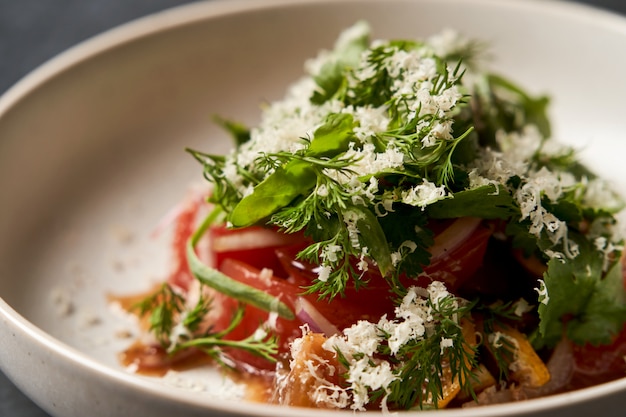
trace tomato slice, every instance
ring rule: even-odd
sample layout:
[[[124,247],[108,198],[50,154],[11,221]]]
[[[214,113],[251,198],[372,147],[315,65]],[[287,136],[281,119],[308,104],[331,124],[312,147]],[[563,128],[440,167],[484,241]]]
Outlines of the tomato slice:
[[[430,279],[444,282],[449,291],[454,292],[460,288],[463,284],[473,277],[482,265],[490,237],[493,233],[493,229],[484,224],[480,219],[468,218],[462,218],[455,221],[435,237],[435,243],[431,249],[432,253],[431,263],[424,268],[424,272]]]
[[[168,283],[181,289],[187,291],[194,278],[188,266],[186,255],[186,243],[193,233],[196,227],[196,221],[202,200],[198,197],[187,201],[180,207],[176,217],[172,243],[173,255],[173,268],[168,278]]]
[[[587,379],[602,379],[607,380],[619,377],[623,377],[626,373],[626,323],[622,330],[614,339],[612,343],[608,345],[594,346],[588,344],[581,346],[574,346],[575,368],[575,372],[582,375]],[[622,270],[624,285],[626,289],[626,263],[623,259],[622,264]]]
[[[340,330],[362,320],[377,321],[383,314],[393,312],[394,305],[391,298],[386,296],[389,287],[386,282],[376,285],[360,291],[356,294],[353,290],[344,297],[338,297],[331,301],[321,300],[314,294],[304,294],[304,286],[311,284],[312,276],[304,275],[312,272],[290,270],[291,276],[286,280],[268,274],[250,265],[235,259],[223,259],[220,271],[238,281],[264,291],[278,298],[295,312],[298,298],[303,298],[327,320]],[[301,326],[306,323],[299,317],[293,320],[276,317],[270,317],[270,313],[248,305],[245,309],[244,318],[238,327],[225,338],[232,340],[241,340],[254,333],[261,324],[271,322],[279,339],[279,353],[287,352],[292,341],[302,335]],[[240,365],[245,364],[260,370],[273,370],[275,365],[264,359],[242,350],[233,349],[228,352],[230,357]],[[218,331],[227,327],[237,306],[237,300],[219,294],[214,301],[220,306],[222,314],[214,323],[214,329]],[[286,249],[282,248],[280,252],[285,253]]]
[[[309,244],[302,234],[286,235],[271,229],[256,227],[240,229],[228,229],[224,226],[216,226],[209,229],[209,254],[212,264],[223,273],[234,279],[277,297],[294,311],[299,297],[307,301],[306,305],[341,331],[360,320],[376,321],[382,316],[392,314],[395,306],[394,298],[387,282],[373,266],[363,277],[369,284],[360,290],[348,285],[343,295],[330,300],[320,300],[316,294],[304,294],[317,277],[317,266],[296,259],[299,252]],[[452,290],[475,273],[481,263],[491,230],[478,221],[462,219],[446,223],[438,235],[445,241],[435,239],[442,251],[433,257],[436,262],[426,268],[428,277],[423,281],[414,281],[419,285],[426,285],[435,278],[444,281]],[[287,320],[251,306],[246,306],[243,321],[226,338],[239,341],[251,335],[264,323],[270,323],[279,337],[279,353],[288,352],[290,343],[302,334],[303,319]],[[217,293],[213,304],[219,306],[221,313],[214,323],[214,328],[217,332],[227,327],[238,304],[236,300]],[[275,366],[271,362],[243,350],[233,349],[227,353],[237,364],[261,370],[272,370]],[[182,248],[190,232],[192,213],[179,219],[177,245]],[[186,271],[181,267],[177,277],[185,277],[180,271]],[[415,284],[407,279],[409,285]]]
[[[599,382],[625,376],[626,372],[626,326],[622,331],[614,340],[610,345],[596,346],[588,345],[578,346],[574,346],[575,368],[575,372],[588,380],[597,380]]]
[[[425,287],[431,282],[435,280],[444,282],[449,291],[454,292],[475,275],[481,266],[485,255],[490,237],[494,230],[479,219],[471,218],[463,218],[438,224],[435,243],[431,249],[433,253],[430,264],[424,267],[424,275],[419,277],[401,277],[402,282],[406,285],[417,285]],[[304,287],[308,287],[317,276],[317,266],[296,259],[298,252],[305,248],[303,244],[276,249],[277,255],[288,275],[297,278],[299,284]],[[367,288],[359,290],[360,302],[366,304],[371,301],[377,306],[389,293],[389,284],[380,274],[374,265],[363,275],[363,279],[368,282]],[[346,290],[346,298],[356,297],[356,290],[349,286]]]
[[[297,259],[297,254],[305,247],[302,245],[293,245],[293,246],[281,248],[276,251],[278,257],[289,275],[289,280],[300,289],[300,294],[304,298],[328,320],[340,330],[350,326],[360,320],[377,321],[382,315],[393,313],[395,305],[388,283],[376,270],[366,273],[363,278],[368,281],[367,286],[358,290],[351,286],[347,287],[343,296],[339,295],[331,300],[322,299],[316,294],[305,294],[307,288],[312,285],[317,277],[317,266]]]
[[[235,259],[224,259],[219,271],[238,281],[263,291],[276,297],[295,312],[295,301],[300,290],[296,285],[285,280],[274,276],[266,271],[259,270],[250,265]],[[260,326],[266,323],[270,325],[279,337],[279,353],[284,353],[288,351],[290,343],[296,338],[302,335],[301,327],[304,323],[298,319],[288,320],[280,317],[276,317],[265,311],[247,304],[242,322],[230,333],[225,338],[229,340],[242,340],[254,333]],[[243,350],[233,349],[228,351],[228,355],[239,364],[246,364],[260,370],[272,370],[275,366],[272,362]],[[222,295],[213,301],[219,304],[222,314],[214,323],[215,330],[221,330],[227,327],[238,304],[234,299]]]

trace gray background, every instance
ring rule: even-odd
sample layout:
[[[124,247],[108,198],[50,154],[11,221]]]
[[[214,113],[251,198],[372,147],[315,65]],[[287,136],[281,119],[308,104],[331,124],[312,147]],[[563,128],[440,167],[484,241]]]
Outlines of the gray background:
[[[52,57],[75,44],[110,28],[148,14],[179,5],[192,2],[189,0],[0,0],[0,94],[4,93],[12,85],[29,72]],[[4,375],[0,372],[0,417],[49,417],[41,410],[19,391]],[[626,15],[626,0],[575,0],[584,3]]]

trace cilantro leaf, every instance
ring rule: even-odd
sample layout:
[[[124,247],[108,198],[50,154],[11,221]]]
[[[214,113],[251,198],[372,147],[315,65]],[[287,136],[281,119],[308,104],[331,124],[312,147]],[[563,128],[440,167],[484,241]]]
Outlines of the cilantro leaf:
[[[576,241],[580,247],[580,253],[576,258],[565,261],[554,258],[548,262],[548,269],[544,274],[544,282],[549,297],[547,303],[540,304],[538,309],[540,320],[539,330],[544,342],[550,346],[556,345],[565,331],[569,339],[579,344],[590,343],[595,345],[610,343],[612,337],[620,331],[626,319],[626,305],[624,301],[624,290],[620,262],[615,263],[605,277],[602,272],[603,262],[602,254],[594,249],[589,241],[579,237]]]
[[[511,244],[513,248],[521,250],[526,258],[534,254],[542,256],[539,247],[550,247],[551,243],[548,238],[539,239],[528,231],[531,223],[528,219],[519,222],[519,215],[517,215],[506,224],[505,229],[505,233],[511,240]]]
[[[626,321],[626,307],[624,297],[624,285],[622,271],[622,265],[618,262],[611,269],[605,277],[596,285],[595,290],[591,296],[586,307],[584,314],[570,323],[568,327],[568,334],[571,339],[575,341],[580,341],[584,340],[594,344],[607,344],[611,342],[612,337],[622,329],[624,321]]]

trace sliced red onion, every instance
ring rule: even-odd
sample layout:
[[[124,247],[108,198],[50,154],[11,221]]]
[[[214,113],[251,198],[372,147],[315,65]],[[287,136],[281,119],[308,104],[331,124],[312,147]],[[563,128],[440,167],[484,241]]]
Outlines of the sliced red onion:
[[[215,237],[213,241],[213,250],[217,252],[252,249],[284,245],[290,241],[289,235],[282,234],[270,229],[258,227],[250,227],[219,236]]]
[[[431,257],[431,264],[435,262],[438,259],[444,257],[459,246],[468,239],[481,223],[481,218],[463,217],[456,220],[441,233],[436,236],[433,244],[430,249]]]
[[[296,316],[310,327],[311,331],[317,333],[321,333],[328,337],[339,333],[338,328],[334,325],[315,308],[312,304],[302,297],[298,297],[294,303]]]

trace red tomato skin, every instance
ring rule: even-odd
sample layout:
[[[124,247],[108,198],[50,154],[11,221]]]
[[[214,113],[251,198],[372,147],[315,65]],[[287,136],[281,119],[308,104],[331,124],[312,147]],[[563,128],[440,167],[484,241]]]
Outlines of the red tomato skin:
[[[451,250],[445,257],[441,257],[431,264],[424,267],[424,275],[416,278],[401,277],[402,283],[407,286],[414,285],[425,287],[435,280],[444,282],[449,291],[454,292],[464,283],[473,277],[482,265],[487,248],[489,240],[493,232],[491,228],[481,224],[476,229],[464,242]],[[360,306],[360,310],[366,309],[376,313],[388,313],[393,312],[393,303],[388,282],[381,275],[374,265],[362,276],[368,283],[366,287],[358,290],[351,286],[346,287],[345,297],[340,299],[345,303],[353,301]],[[276,249],[277,256],[289,276],[304,288],[310,286],[317,277],[316,266],[301,260],[296,260],[297,253],[306,247],[302,244]]]
[[[347,291],[346,297],[337,297],[331,301],[321,300],[314,294],[304,294],[303,284],[310,284],[310,279],[299,273],[292,274],[288,280],[272,277],[269,281],[259,277],[261,271],[239,260],[225,259],[220,267],[221,272],[238,281],[262,290],[277,297],[295,312],[295,300],[301,295],[326,318],[340,330],[350,326],[360,320],[376,321],[384,314],[393,312],[394,304],[391,298],[381,294],[381,289],[388,293],[388,284],[383,280],[382,285],[375,285],[365,290],[359,290],[358,295],[353,290]],[[260,325],[268,320],[270,313],[251,306],[246,306],[243,321],[226,338],[230,340],[241,340],[254,333]],[[278,317],[275,322],[275,330],[279,337],[279,354],[287,352],[292,341],[301,335],[304,322],[297,318],[290,320]],[[233,349],[227,353],[239,365],[244,364],[260,370],[270,371],[274,369],[274,363],[242,350]],[[237,306],[237,300],[219,294],[214,302],[219,303],[223,313],[214,323],[214,329],[218,331],[227,327]]]
[[[622,376],[626,374],[626,325],[621,332],[617,335],[612,343],[608,345],[595,346],[588,344],[580,346],[574,345],[575,371],[580,374],[590,377],[596,377],[617,375]]]
[[[316,266],[296,260],[296,255],[309,244],[300,234],[285,244],[262,245],[249,249],[212,250],[210,255],[220,271],[233,279],[262,290],[277,297],[294,311],[295,300],[300,296],[306,299],[315,309],[340,330],[348,327],[360,320],[376,321],[384,315],[393,315],[395,302],[388,283],[373,266],[364,276],[368,283],[366,287],[357,290],[352,286],[348,286],[343,293],[330,300],[320,299],[317,294],[306,294],[306,289],[317,279]],[[481,225],[464,243],[453,249],[448,255],[426,269],[429,276],[414,280],[405,279],[408,285],[427,285],[434,279],[443,280],[450,288],[456,288],[460,283],[473,275],[481,264],[491,230]],[[243,322],[226,337],[231,340],[241,340],[251,335],[270,318],[268,313],[252,306],[246,306]],[[275,321],[275,331],[279,336],[279,354],[287,352],[291,342],[302,334],[301,327],[304,323],[300,319],[288,320],[278,317]],[[273,363],[243,350],[233,349],[227,353],[237,364],[261,370],[273,370]],[[218,294],[213,302],[220,305],[223,313],[214,323],[214,328],[217,332],[227,327],[238,304],[234,299]],[[241,232],[220,226],[211,228],[209,234],[209,244],[222,236],[232,235]],[[261,268],[268,268],[283,274],[287,279],[276,278],[276,272],[270,280],[260,278]]]
[[[574,345],[575,367],[575,372],[583,376],[588,379],[605,377],[611,379],[614,377],[623,377],[626,373],[626,323],[622,330],[614,339],[612,343],[608,345],[594,346],[588,344],[581,346]],[[626,290],[626,262],[623,258],[622,263],[622,270],[624,287]]]
[[[172,248],[173,250],[173,268],[168,278],[168,283],[181,289],[186,292],[194,278],[189,268],[186,255],[186,246],[187,242],[195,230],[197,217],[200,206],[202,202],[200,199],[190,199],[178,214],[175,221],[175,228],[173,234]]]
[[[299,294],[312,304],[321,314],[340,330],[348,327],[360,320],[377,321],[382,315],[393,313],[395,305],[394,300],[391,294],[389,284],[378,272],[368,272],[363,277],[369,281],[366,287],[357,290],[352,286],[347,287],[343,295],[338,295],[331,300],[321,298],[316,294],[306,294],[306,288],[312,285],[317,276],[316,266],[296,259],[296,255],[305,247],[301,245],[294,245],[292,246],[278,249],[276,252],[289,276],[288,280],[300,289]]]
[[[463,243],[449,252],[446,257],[441,257],[425,267],[423,272],[431,279],[425,282],[422,278],[420,281],[421,286],[435,280],[445,282],[447,289],[451,292],[455,292],[466,282],[472,278],[482,265],[487,248],[489,239],[493,233],[493,229],[481,224],[476,229]]]
[[[243,262],[233,259],[225,259],[222,263],[220,271],[230,277],[240,282],[262,290],[278,298],[293,311],[299,288],[284,279],[273,277],[267,279],[261,278],[261,271]],[[246,305],[242,322],[230,333],[224,338],[230,340],[242,340],[254,333],[261,325],[267,322],[270,317],[269,313],[258,308]],[[298,319],[290,320],[279,317],[275,319],[275,331],[279,336],[279,354],[287,352],[290,344],[294,339],[302,335],[301,327],[304,323]],[[236,363],[249,365],[259,370],[274,370],[275,364],[263,358],[240,349],[232,349],[227,353]],[[227,327],[238,304],[237,300],[224,296],[213,301],[219,303],[224,313],[215,323],[215,330],[219,331]]]

